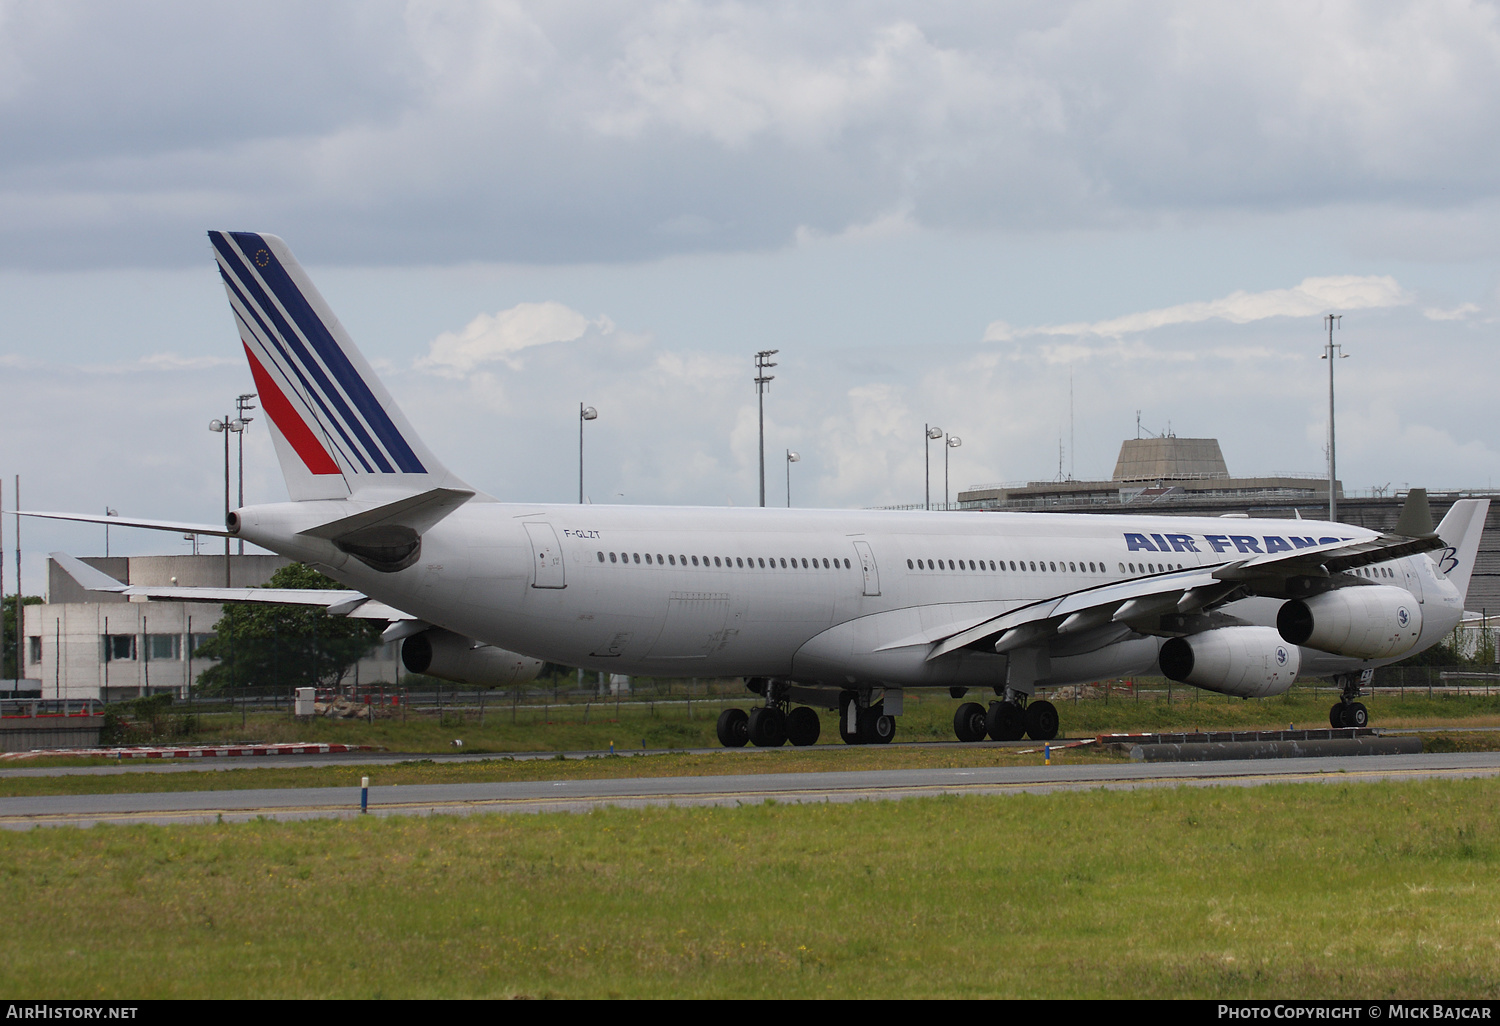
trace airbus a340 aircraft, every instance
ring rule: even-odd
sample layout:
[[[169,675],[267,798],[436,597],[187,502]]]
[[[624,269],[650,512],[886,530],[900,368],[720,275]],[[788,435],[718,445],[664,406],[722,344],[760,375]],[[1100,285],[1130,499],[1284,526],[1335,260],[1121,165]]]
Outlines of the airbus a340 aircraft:
[[[233,536],[320,568],[353,590],[308,594],[129,587],[67,559],[90,586],[163,598],[256,599],[333,603],[331,612],[391,618],[408,669],[468,683],[506,684],[534,677],[543,660],[592,670],[663,676],[742,676],[764,702],[750,713],[726,709],[717,728],[724,745],[812,744],[820,733],[814,706],[839,709],[840,736],[848,743],[889,742],[908,688],[993,689],[995,701],[962,703],[953,725],[960,740],[1053,738],[1060,724],[1053,704],[1035,697],[1038,687],[1152,672],[1229,696],[1281,694],[1299,677],[1330,676],[1343,690],[1329,717],[1333,726],[1364,726],[1360,689],[1374,668],[1438,642],[1458,624],[1487,509],[1485,500],[1458,500],[1434,532],[1424,493],[1413,489],[1393,534],[1319,521],[1011,513],[823,511],[536,504],[497,500],[460,481],[424,445],[281,239],[257,233],[211,232],[210,238],[262,407],[267,413],[291,501],[240,508],[221,527],[110,517],[108,523]],[[89,514],[31,514],[100,522]]]

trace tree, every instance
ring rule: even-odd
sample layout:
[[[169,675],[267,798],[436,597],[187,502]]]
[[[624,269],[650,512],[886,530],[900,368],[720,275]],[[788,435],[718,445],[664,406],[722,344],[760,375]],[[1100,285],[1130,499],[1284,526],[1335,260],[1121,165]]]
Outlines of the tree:
[[[207,691],[258,685],[336,687],[354,663],[376,643],[385,626],[383,622],[330,616],[321,608],[255,603],[229,603],[215,626],[215,636],[196,649],[195,656],[216,659],[218,663],[198,675],[198,687]],[[276,572],[265,587],[303,589],[337,589],[343,586],[302,563],[292,563]]]
[[[19,670],[25,669],[17,663],[17,643],[18,637],[16,611],[16,596],[5,596],[3,600],[3,634],[4,640],[3,659],[0,663],[0,678],[14,679],[23,675]],[[22,600],[22,606],[40,604],[44,601],[40,596],[25,596]]]

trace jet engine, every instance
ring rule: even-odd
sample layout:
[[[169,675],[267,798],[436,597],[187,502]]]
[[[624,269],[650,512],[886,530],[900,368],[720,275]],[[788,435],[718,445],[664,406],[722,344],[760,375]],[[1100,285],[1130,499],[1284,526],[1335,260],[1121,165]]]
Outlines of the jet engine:
[[[491,687],[506,686],[528,682],[538,677],[544,662],[503,649],[483,644],[441,628],[434,628],[405,639],[402,646],[402,661],[408,671],[455,682]]]
[[[1161,670],[1170,679],[1219,693],[1248,698],[1272,696],[1286,691],[1295,680],[1300,668],[1300,650],[1282,639],[1274,628],[1253,626],[1231,626],[1213,629],[1185,637],[1171,638],[1162,645],[1159,658]]]
[[[1422,627],[1421,609],[1414,596],[1404,589],[1392,586],[1371,585],[1341,588],[1306,599],[1291,600],[1282,605],[1277,617],[1277,627],[1281,637],[1290,643],[1352,658],[1377,659],[1397,656],[1413,648],[1420,638]]]

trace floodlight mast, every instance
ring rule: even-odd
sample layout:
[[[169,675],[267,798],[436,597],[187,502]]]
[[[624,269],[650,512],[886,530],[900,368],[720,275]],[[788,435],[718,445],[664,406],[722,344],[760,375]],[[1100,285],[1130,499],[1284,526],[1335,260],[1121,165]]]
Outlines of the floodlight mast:
[[[1323,317],[1328,330],[1328,341],[1323,358],[1329,361],[1328,460],[1329,522],[1337,522],[1337,508],[1335,488],[1336,480],[1334,363],[1335,358],[1347,358],[1346,354],[1342,354],[1341,344],[1336,345],[1333,341],[1334,328],[1341,328],[1341,315],[1328,314]]]
[[[238,507],[244,507],[243,468],[244,462],[243,457],[244,429],[253,418],[244,416],[246,412],[258,408],[249,402],[257,397],[256,393],[240,394],[236,399],[237,409],[236,419],[241,425],[238,436]],[[244,539],[238,539],[238,555],[244,555]]]
[[[580,403],[579,420],[579,505],[585,502],[584,492],[584,422],[597,419],[598,415],[595,408]]]
[[[949,454],[950,450],[961,446],[962,442],[959,436],[945,435],[945,456],[944,475],[945,481],[944,504],[944,511],[951,507],[949,481]]]
[[[764,374],[767,369],[778,366],[769,359],[780,351],[774,349],[756,352],[755,357],[756,376],[755,381],[757,390],[759,413],[759,505],[763,508],[766,504],[764,436],[764,407],[763,396],[774,376]]]
[[[222,420],[216,419],[209,424],[209,431],[223,434],[224,440],[224,512],[226,525],[230,508],[231,491],[229,434],[243,432],[245,421],[232,419],[226,414]],[[225,534],[225,587],[231,587],[231,536]]]
[[[790,470],[791,464],[800,461],[801,457],[799,453],[788,449],[786,452],[786,500],[787,508],[790,509]]]
[[[924,508],[930,511],[930,442],[944,436],[943,429],[930,425],[924,425]]]

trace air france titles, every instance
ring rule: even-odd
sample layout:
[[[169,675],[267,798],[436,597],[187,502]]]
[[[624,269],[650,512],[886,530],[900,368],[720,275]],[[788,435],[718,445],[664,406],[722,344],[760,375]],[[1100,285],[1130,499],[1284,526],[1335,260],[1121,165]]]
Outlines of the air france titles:
[[[1181,552],[1200,553],[1211,551],[1215,553],[1234,552],[1246,554],[1271,554],[1315,547],[1347,540],[1334,537],[1248,535],[1205,535],[1142,533],[1127,533],[1123,534],[1129,553],[1138,551],[1166,553]]]

